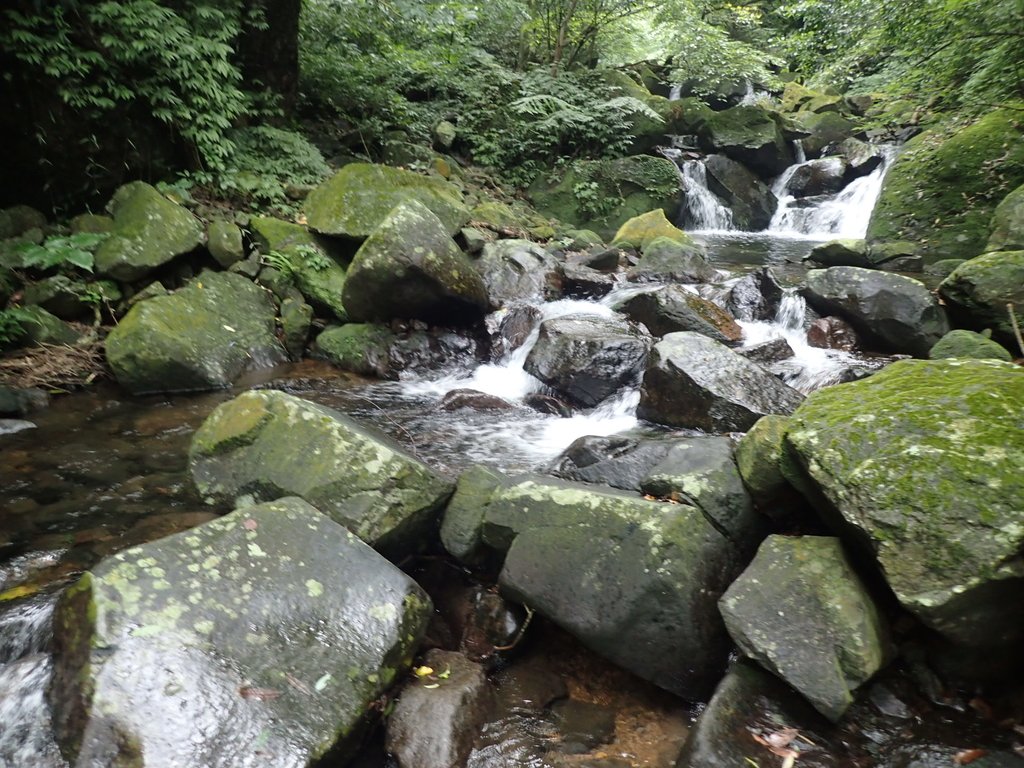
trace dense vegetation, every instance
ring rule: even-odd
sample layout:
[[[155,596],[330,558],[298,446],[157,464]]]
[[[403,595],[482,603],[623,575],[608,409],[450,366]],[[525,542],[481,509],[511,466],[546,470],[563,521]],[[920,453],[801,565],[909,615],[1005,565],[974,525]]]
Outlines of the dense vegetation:
[[[175,173],[256,204],[285,203],[285,184],[310,184],[326,171],[321,157],[304,137],[312,125],[324,148],[381,159],[395,141],[426,144],[442,119],[458,125],[458,153],[514,185],[524,185],[540,171],[566,158],[616,156],[630,144],[629,126],[651,110],[604,73],[610,68],[628,68],[640,80],[684,83],[687,91],[713,100],[743,92],[746,83],[771,90],[795,75],[816,86],[870,94],[898,115],[918,109],[975,111],[1024,97],[1024,9],[1018,0],[795,0],[789,2],[698,0],[502,0],[486,3],[426,0],[211,0],[197,3],[159,0],[19,2],[3,13],[0,38],[5,73],[3,133],[19,183],[8,183],[3,200],[72,208],[99,199],[127,177],[167,178]]]

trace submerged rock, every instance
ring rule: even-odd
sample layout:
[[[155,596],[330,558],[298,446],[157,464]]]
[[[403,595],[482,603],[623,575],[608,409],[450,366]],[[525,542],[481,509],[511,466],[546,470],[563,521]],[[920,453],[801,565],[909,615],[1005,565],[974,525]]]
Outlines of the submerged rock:
[[[746,431],[762,416],[769,413],[788,414],[799,405],[803,398],[801,394],[782,383],[769,372],[726,347],[700,334],[681,332],[667,335],[654,346],[643,380],[637,415],[641,418],[670,426],[695,428],[713,432]]]
[[[285,352],[275,335],[275,308],[268,294],[240,275],[205,271],[185,287],[170,295],[153,297],[137,303],[111,332],[106,341],[106,358],[119,384],[134,394],[212,389],[227,387],[245,371],[275,365],[286,360]]]
[[[190,471],[200,493],[207,501],[232,503],[241,500],[263,501],[290,495],[298,495],[375,547],[403,552],[416,548],[453,488],[451,483],[382,435],[376,434],[339,412],[278,391],[250,391],[216,408],[196,432],[189,451]]]
[[[454,236],[470,219],[469,210],[463,205],[459,191],[453,185],[436,178],[389,166],[351,162],[311,192],[305,201],[305,211],[310,228],[320,233],[358,240],[368,237],[388,216],[394,207],[402,203],[414,201],[425,207],[439,219],[447,235]]]
[[[414,582],[371,549],[302,500],[291,498],[240,510],[186,532],[123,551],[90,570],[62,596],[54,620],[55,668],[49,696],[58,740],[73,766],[134,765],[149,768],[195,765],[229,768],[266,762],[285,768],[311,767],[329,754],[344,759],[359,745],[375,701],[410,662],[431,611],[430,600]]]
[[[833,267],[825,270],[813,270],[808,273],[805,294],[810,304],[822,314],[835,314],[849,321],[857,331],[877,341],[889,351],[909,353],[917,357],[926,357],[929,350],[950,328],[942,307],[923,284],[905,276],[855,267]]]
[[[640,376],[652,341],[642,330],[624,320],[585,315],[569,315],[542,321],[537,342],[524,363],[526,370],[576,403],[585,407],[594,406]]]
[[[983,360],[897,361],[865,380],[814,392],[794,414],[785,438],[788,453],[801,467],[801,483],[812,483],[811,494],[828,502],[817,505],[838,530],[872,554],[897,598],[907,610],[952,641],[966,646],[997,647],[1024,641],[1024,622],[1019,612],[1008,608],[1024,599],[1021,553],[1024,542],[1024,528],[1019,501],[1024,492],[1024,370],[1009,363]]]
[[[126,282],[138,280],[176,257],[193,251],[203,243],[204,235],[200,222],[187,210],[166,198],[151,186],[143,182],[131,182],[118,189],[109,205],[114,218],[114,228],[95,253],[95,267],[97,274]]]
[[[692,506],[649,501],[636,496],[538,476],[507,477],[480,468],[465,472],[445,515],[441,539],[452,553],[471,562],[488,550],[504,560],[499,580],[503,592],[551,619],[598,653],[659,686],[684,697],[697,698],[706,694],[720,674],[728,648],[715,602],[743,564],[735,548]]]
[[[388,321],[395,318],[424,320],[429,323],[449,323],[462,324],[482,318],[488,306],[487,289],[475,267],[458,248],[439,219],[427,207],[415,200],[408,200],[391,210],[358,250],[348,270],[343,293],[343,303],[353,321]]]
[[[786,537],[774,535],[764,541],[752,562],[721,598],[720,606],[728,631],[743,653],[782,678],[802,694],[820,712],[832,721],[838,721],[853,702],[853,693],[885,664],[891,652],[883,620],[869,593],[846,558],[839,540],[831,537]]]

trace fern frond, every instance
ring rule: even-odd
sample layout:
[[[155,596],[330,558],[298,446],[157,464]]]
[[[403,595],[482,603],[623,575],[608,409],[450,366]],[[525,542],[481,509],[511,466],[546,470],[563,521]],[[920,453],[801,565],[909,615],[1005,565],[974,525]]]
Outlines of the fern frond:
[[[664,122],[664,119],[656,111],[639,99],[629,96],[619,96],[603,102],[597,105],[599,109],[605,109],[622,113],[637,113],[657,122]]]

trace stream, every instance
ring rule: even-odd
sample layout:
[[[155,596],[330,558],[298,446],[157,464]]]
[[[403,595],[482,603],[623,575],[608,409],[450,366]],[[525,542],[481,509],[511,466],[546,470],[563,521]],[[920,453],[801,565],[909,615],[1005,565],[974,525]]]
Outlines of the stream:
[[[187,452],[192,433],[214,407],[252,386],[272,386],[345,412],[389,434],[425,462],[453,476],[472,464],[487,464],[507,472],[544,471],[577,438],[588,435],[665,433],[667,429],[637,420],[638,381],[594,407],[566,417],[539,413],[522,404],[529,395],[547,392],[543,384],[522,369],[541,320],[569,314],[614,315],[613,306],[637,288],[624,283],[601,300],[563,299],[538,306],[540,317],[526,343],[501,360],[487,363],[453,359],[445,369],[387,382],[367,380],[310,360],[249,376],[228,392],[131,398],[109,383],[84,393],[55,398],[50,407],[31,416],[36,428],[0,437],[0,767],[54,767],[66,765],[54,745],[44,694],[50,673],[49,624],[57,593],[81,572],[116,551],[198,525],[223,511],[204,506],[193,488],[187,470]],[[694,237],[705,246],[721,278],[708,286],[687,286],[714,301],[722,301],[732,283],[753,269],[769,264],[787,289],[776,317],[771,322],[742,322],[746,347],[777,338],[786,339],[795,355],[775,372],[804,393],[838,381],[858,359],[846,352],[809,347],[804,333],[804,301],[795,291],[805,269],[799,262],[815,244],[840,236],[862,236],[886,166],[815,207],[794,208],[785,188],[788,171],[775,183],[780,206],[768,232],[734,232],[727,210],[708,190],[698,168],[683,169],[689,215],[699,218]],[[696,711],[627,675],[614,673],[603,692],[591,692],[590,699],[612,702],[620,718],[632,717],[638,736],[627,750],[633,765],[670,765]],[[560,640],[557,664],[535,645],[525,652],[522,669],[542,665],[541,677],[575,667],[582,670],[568,688],[583,690],[602,678],[602,664],[570,641]],[[477,390],[509,401],[514,407],[504,410],[438,410],[443,396],[459,389]],[[516,745],[503,747],[502,736],[470,760],[475,768],[543,764]],[[371,750],[358,764],[380,765],[383,756]],[[531,732],[522,722],[512,728]]]

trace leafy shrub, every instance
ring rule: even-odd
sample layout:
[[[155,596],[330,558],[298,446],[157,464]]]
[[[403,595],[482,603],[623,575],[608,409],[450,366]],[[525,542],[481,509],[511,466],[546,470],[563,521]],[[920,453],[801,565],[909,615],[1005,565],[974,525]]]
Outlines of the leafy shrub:
[[[108,237],[107,233],[81,233],[67,236],[54,236],[46,239],[42,245],[24,243],[15,247],[14,252],[18,262],[11,265],[15,268],[34,269],[42,272],[73,267],[92,273],[95,249]]]

